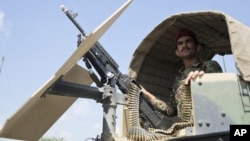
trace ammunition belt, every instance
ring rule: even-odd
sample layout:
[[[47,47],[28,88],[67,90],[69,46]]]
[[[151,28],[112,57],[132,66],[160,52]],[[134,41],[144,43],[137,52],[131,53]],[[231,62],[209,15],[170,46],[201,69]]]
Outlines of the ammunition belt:
[[[165,140],[170,138],[171,137],[176,136],[176,131],[188,127],[193,126],[192,109],[192,105],[190,87],[185,85],[184,86],[184,81],[181,81],[181,85],[178,89],[176,95],[178,95],[178,100],[177,98],[178,106],[177,104],[178,116],[181,121],[179,122],[174,123],[170,128],[166,130],[162,129],[158,129],[150,128],[147,130],[141,127],[140,122],[139,111],[140,101],[139,103],[140,95],[140,88],[136,85],[132,82],[130,88],[128,95],[129,95],[128,107],[128,111],[125,113],[127,118],[127,126],[128,128],[127,137],[129,140],[138,141],[150,141]]]

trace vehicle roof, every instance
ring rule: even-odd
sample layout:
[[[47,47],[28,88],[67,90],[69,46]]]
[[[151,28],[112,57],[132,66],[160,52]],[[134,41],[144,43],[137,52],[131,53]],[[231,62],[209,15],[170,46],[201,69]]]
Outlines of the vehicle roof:
[[[202,44],[204,47],[200,55],[203,60],[211,60],[215,54],[224,55],[233,54],[237,68],[244,80],[250,81],[250,60],[249,58],[250,50],[248,46],[250,43],[250,30],[248,26],[244,25],[235,19],[224,13],[219,11],[212,10],[210,11],[195,11],[176,14],[165,19],[150,32],[142,41],[134,53],[130,63],[128,72],[129,76],[135,79],[153,91],[170,90],[172,86],[172,82],[177,71],[182,64],[182,61],[175,55],[174,40],[175,33],[181,28],[187,28],[193,31],[196,35],[198,42]]]

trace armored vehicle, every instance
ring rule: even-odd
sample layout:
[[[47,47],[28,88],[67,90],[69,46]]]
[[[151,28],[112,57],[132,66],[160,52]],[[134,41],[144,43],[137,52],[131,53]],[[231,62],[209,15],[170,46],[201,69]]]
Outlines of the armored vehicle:
[[[224,13],[219,11],[197,11],[191,12],[180,13],[167,18],[154,28],[143,40],[133,54],[128,73],[130,77],[135,79],[157,96],[168,101],[168,94],[172,92],[171,89],[173,80],[176,73],[182,64],[182,61],[175,55],[174,40],[175,33],[181,28],[187,28],[193,30],[197,36],[198,41],[203,47],[203,51],[199,54],[203,60],[211,60],[215,55],[220,56],[233,56],[235,62],[228,63],[235,65],[237,72],[228,72],[205,74],[202,78],[198,78],[190,84],[190,102],[192,106],[186,106],[191,109],[184,112],[193,119],[193,126],[181,129],[174,138],[168,140],[229,140],[230,125],[246,124],[250,124],[250,98],[249,86],[250,76],[250,62],[249,57],[250,51],[248,46],[250,34],[250,29],[246,26],[235,19]],[[165,124],[174,124],[176,118],[168,118]],[[123,132],[126,136],[127,127],[125,123]],[[139,139],[141,137],[134,135],[133,138]],[[122,121],[126,121],[126,116]]]
[[[78,48],[54,75],[21,106],[6,122],[0,131],[0,136],[6,138],[35,141],[40,139],[44,134],[63,113],[74,103],[77,98],[86,98],[95,100],[103,105],[103,131],[100,137],[96,137],[95,141],[147,141],[168,140],[172,141],[185,140],[201,140],[205,141],[210,140],[225,141],[229,140],[230,125],[245,125],[250,124],[250,94],[249,90],[250,72],[249,46],[250,42],[250,29],[246,26],[223,12],[217,11],[201,11],[181,13],[173,15],[167,18],[154,28],[142,41],[133,54],[128,70],[128,74],[123,74],[118,70],[118,65],[98,42],[99,38],[132,1],[128,0],[125,4],[100,26],[90,34],[86,36],[84,32],[75,20],[73,15],[63,5],[61,8],[68,17],[74,24],[80,30],[81,34],[78,39]],[[198,41],[203,48],[199,56],[204,60],[211,60],[215,55],[224,56],[232,55],[235,61],[230,63],[236,66],[237,72],[229,72],[204,74],[202,77],[191,81],[190,86],[183,85],[182,94],[182,108],[176,117],[167,117],[154,109],[142,96],[140,90],[140,85],[142,85],[158,97],[168,102],[172,87],[172,84],[176,73],[182,65],[182,61],[175,55],[174,41],[173,40],[174,34],[181,28],[187,28],[191,30],[196,34]],[[121,130],[119,135],[116,134],[116,106],[122,106],[121,123]],[[76,61],[83,60],[87,66],[80,66]],[[184,120],[181,122],[177,121],[180,116]],[[94,82],[96,86],[91,85]],[[116,91],[118,87],[120,91]]]

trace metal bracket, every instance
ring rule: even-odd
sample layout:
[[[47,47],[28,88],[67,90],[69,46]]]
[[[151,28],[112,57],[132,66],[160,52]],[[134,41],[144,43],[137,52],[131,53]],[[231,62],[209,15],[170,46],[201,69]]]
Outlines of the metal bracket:
[[[250,112],[250,83],[243,80],[242,77],[239,76],[238,79],[239,79],[239,83],[240,93],[241,97],[244,110],[244,112]]]

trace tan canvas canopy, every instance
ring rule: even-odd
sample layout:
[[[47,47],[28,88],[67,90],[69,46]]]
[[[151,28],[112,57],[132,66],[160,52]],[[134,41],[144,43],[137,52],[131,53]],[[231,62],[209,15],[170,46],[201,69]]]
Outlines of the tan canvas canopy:
[[[171,84],[177,70],[183,62],[174,54],[174,34],[181,28],[187,28],[193,31],[197,35],[198,42],[202,44],[204,48],[200,55],[205,60],[209,60],[216,54],[222,55],[233,54],[237,68],[244,80],[250,81],[250,46],[249,48],[250,40],[250,28],[224,13],[216,11],[200,11],[196,12],[192,12],[176,14],[166,19],[152,30],[141,43],[135,51],[131,61],[128,73],[131,77],[136,78],[141,83],[147,86],[153,92],[157,90],[159,94],[159,90],[165,92],[171,89]]]

